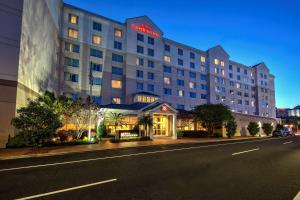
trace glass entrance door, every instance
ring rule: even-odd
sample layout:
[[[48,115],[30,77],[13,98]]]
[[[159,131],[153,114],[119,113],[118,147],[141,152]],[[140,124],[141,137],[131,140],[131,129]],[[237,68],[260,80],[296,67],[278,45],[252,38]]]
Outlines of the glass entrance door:
[[[157,136],[168,136],[169,134],[169,129],[168,122],[169,124],[168,116],[166,115],[154,115],[153,120],[153,134]]]

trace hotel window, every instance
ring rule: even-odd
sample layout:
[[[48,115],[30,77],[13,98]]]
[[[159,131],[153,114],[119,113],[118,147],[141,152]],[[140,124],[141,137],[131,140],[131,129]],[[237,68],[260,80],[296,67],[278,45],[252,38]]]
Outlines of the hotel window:
[[[143,42],[144,42],[144,35],[143,35],[139,33],[137,33],[137,40]]]
[[[172,95],[172,90],[169,88],[164,88],[164,94],[167,95]]]
[[[220,62],[222,67],[226,66],[225,65],[225,62],[223,61]]]
[[[67,43],[66,41],[65,46],[65,51],[76,53],[79,53],[80,51],[80,46],[75,44]]]
[[[94,81],[92,81],[93,85],[101,85],[102,83],[102,78],[98,77],[93,77],[93,79],[92,80]]]
[[[172,57],[168,56],[165,55],[164,57],[164,61],[167,62],[171,62],[171,58]]]
[[[170,52],[170,45],[165,44],[164,46],[164,50],[168,52]]]
[[[144,64],[144,59],[142,58],[137,58],[137,66],[143,66]]]
[[[136,70],[136,77],[141,78],[143,78],[143,71],[140,70]]]
[[[219,68],[215,67],[215,73],[218,74],[219,74]]]
[[[154,73],[150,72],[148,72],[147,77],[149,80],[154,80]]]
[[[137,90],[142,91],[144,90],[144,86],[143,83],[137,82],[136,85]]]
[[[238,104],[242,105],[242,100],[240,99],[238,99]]]
[[[74,29],[70,28],[68,28],[68,37],[74,38],[77,39],[78,37],[78,31]]]
[[[154,68],[154,61],[148,60],[148,67],[150,68]]]
[[[255,80],[253,79],[251,79],[251,83],[254,84],[255,82]]]
[[[194,62],[190,62],[190,68],[194,69],[195,67],[195,63]]]
[[[214,63],[215,65],[219,65],[219,60],[218,59],[214,59]]]
[[[154,85],[152,84],[147,84],[147,91],[150,92],[154,92]]]
[[[177,94],[179,97],[183,97],[184,95],[184,90],[177,90]]]
[[[240,67],[237,67],[237,72],[240,72]]]
[[[76,59],[65,57],[64,60],[64,66],[79,67],[79,61],[80,60]]]
[[[121,68],[112,66],[112,74],[117,75],[123,75],[123,69]]]
[[[78,74],[73,74],[68,72],[64,72],[64,79],[65,81],[78,82],[78,76],[79,78]]]
[[[196,98],[196,93],[194,92],[190,92],[190,98]]]
[[[122,37],[122,31],[119,29],[115,29],[114,34],[115,37],[120,38]]]
[[[201,89],[203,90],[207,90],[208,89],[207,85],[203,84],[201,84]]]
[[[241,81],[239,80],[241,80],[241,76],[239,75],[237,75],[237,80]]]
[[[241,88],[241,84],[240,83],[236,83],[236,88],[240,89]]]
[[[247,75],[248,73],[247,69],[244,69],[244,74]]]
[[[111,83],[112,88],[121,89],[122,87],[122,82],[119,80],[112,80]]]
[[[141,46],[137,45],[137,53],[143,54],[144,52],[144,48]]]
[[[113,52],[112,57],[112,61],[116,62],[123,63],[123,56],[122,55],[114,54]]]
[[[178,69],[177,70],[177,75],[180,76],[184,76],[184,70]]]
[[[78,24],[78,16],[77,16],[73,14],[69,14],[69,23],[76,24]]]
[[[112,103],[115,104],[121,104],[121,98],[112,98]]]
[[[207,75],[203,74],[201,74],[200,77],[201,80],[206,81],[207,81]]]
[[[195,54],[192,52],[190,52],[190,57],[191,59],[195,59]]]
[[[163,68],[164,68],[164,72],[167,73],[171,73],[172,71],[171,67],[167,66],[164,65]]]
[[[183,60],[182,59],[178,59],[178,65],[183,66]]]
[[[206,62],[206,58],[204,56],[200,56],[200,60],[203,64],[204,63]]]
[[[229,73],[229,78],[233,79],[231,78],[233,78],[233,74],[231,73]]]
[[[184,110],[184,105],[180,104],[177,104],[177,109]]]
[[[94,49],[90,49],[90,56],[99,58],[103,58],[103,52],[99,50]]]
[[[171,83],[171,79],[168,77],[164,77],[164,83],[168,85],[172,84]]]
[[[229,70],[232,70],[233,69],[232,65],[229,65]]]
[[[242,92],[238,91],[237,94],[238,96],[242,96]]]
[[[122,50],[122,43],[117,41],[114,41],[114,48],[117,49]]]
[[[177,80],[177,85],[180,86],[184,86],[184,80],[178,79]]]
[[[182,49],[178,49],[178,55],[183,55],[183,50]]]
[[[102,25],[100,23],[94,22],[93,23],[93,30],[100,31],[102,31]]]
[[[234,87],[234,83],[235,82],[231,81],[229,83],[231,87]]]
[[[192,79],[196,79],[196,73],[194,72],[189,72],[189,77]]]
[[[192,89],[196,89],[196,83],[191,81],[189,83],[189,88]]]
[[[154,45],[154,38],[150,37],[148,37],[148,44]]]
[[[100,36],[94,35],[93,34],[92,39],[93,44],[95,44],[100,45],[102,40]]]
[[[224,77],[225,73],[225,70],[223,69],[221,69],[221,73]]]
[[[101,104],[101,98],[102,100],[101,96],[92,96],[92,101],[96,103],[97,104]]]
[[[207,95],[205,94],[201,94],[201,99],[207,99]]]
[[[152,49],[148,48],[148,56],[154,56],[154,49]]]
[[[101,64],[90,62],[90,66],[93,71],[103,72],[102,71],[102,64]]]

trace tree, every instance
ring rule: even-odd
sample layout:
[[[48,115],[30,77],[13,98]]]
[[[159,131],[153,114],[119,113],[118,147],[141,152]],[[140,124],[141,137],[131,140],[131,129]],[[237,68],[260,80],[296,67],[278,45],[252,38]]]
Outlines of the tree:
[[[139,125],[143,125],[144,126],[144,130],[146,135],[149,135],[149,128],[152,124],[153,126],[153,123],[152,118],[148,115],[144,116],[143,116],[139,119],[138,123]]]
[[[258,133],[260,129],[258,123],[254,122],[250,122],[247,128],[249,132],[252,136],[254,136]]]
[[[265,134],[268,136],[272,133],[273,129],[273,126],[269,123],[263,123],[262,128]]]
[[[285,127],[281,124],[277,124],[276,129],[277,130],[283,130],[284,128]]]
[[[230,138],[235,135],[237,127],[236,120],[235,122],[234,118],[233,118],[229,120],[228,121],[225,126],[226,130],[226,133],[228,134],[226,134],[228,138]]]
[[[214,133],[214,129],[215,129],[219,126],[221,126],[226,122],[233,118],[233,117],[230,110],[225,106],[221,104],[205,104],[203,105],[197,106],[193,111],[195,121],[200,121],[204,127],[206,127],[208,131],[209,135],[211,135]]]
[[[119,139],[119,136],[117,132],[117,127],[122,125],[123,123],[123,115],[121,113],[111,112],[109,115],[109,120],[112,122],[114,129],[116,137]]]

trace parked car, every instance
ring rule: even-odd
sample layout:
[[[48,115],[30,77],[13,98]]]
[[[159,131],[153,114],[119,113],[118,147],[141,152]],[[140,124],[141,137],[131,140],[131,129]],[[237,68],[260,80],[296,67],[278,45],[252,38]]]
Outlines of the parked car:
[[[274,130],[272,133],[272,137],[280,137],[284,136],[283,130]]]

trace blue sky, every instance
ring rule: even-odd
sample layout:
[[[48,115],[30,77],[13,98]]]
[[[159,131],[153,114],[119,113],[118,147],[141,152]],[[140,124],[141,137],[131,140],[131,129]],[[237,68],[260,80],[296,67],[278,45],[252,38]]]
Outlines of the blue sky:
[[[300,1],[294,0],[275,0],[271,1],[255,0],[248,1],[232,0],[216,0],[212,1],[190,0],[181,1],[169,0],[133,0],[129,1],[123,0],[65,0],[65,2],[116,20],[123,22],[128,18],[137,16],[146,15],[152,19],[156,25],[160,27],[166,37],[202,50],[206,50],[211,47],[220,44],[230,54],[230,59],[235,60],[246,65],[253,65],[263,61],[270,69],[272,73],[276,76],[275,87],[277,107],[294,107],[300,103]]]

